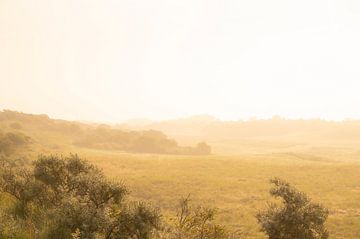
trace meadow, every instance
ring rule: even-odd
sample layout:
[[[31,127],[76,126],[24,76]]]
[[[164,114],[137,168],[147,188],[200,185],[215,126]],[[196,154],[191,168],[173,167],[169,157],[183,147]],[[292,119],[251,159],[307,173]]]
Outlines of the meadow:
[[[314,200],[321,203],[330,210],[330,215],[327,223],[331,238],[360,238],[360,162],[356,160],[344,162],[338,158],[322,158],[310,155],[280,153],[276,154],[253,154],[233,156],[212,155],[208,156],[180,156],[138,155],[104,151],[86,150],[78,150],[79,154],[103,169],[106,174],[115,179],[123,181],[131,190],[131,196],[137,199],[146,200],[163,209],[165,218],[167,213],[172,212],[181,197],[190,194],[194,203],[216,207],[219,214],[218,220],[230,228],[241,230],[247,238],[267,238],[260,231],[255,216],[258,211],[265,208],[268,202],[272,200],[269,195],[269,179],[277,176],[287,180],[301,190],[305,192]]]
[[[180,198],[190,195],[192,203],[217,208],[218,216],[216,220],[231,230],[239,230],[244,238],[267,238],[261,231],[255,216],[258,212],[266,208],[268,202],[276,202],[269,194],[269,179],[279,177],[287,181],[330,210],[327,226],[330,233],[330,238],[360,238],[360,154],[357,136],[345,142],[343,137],[338,141],[315,140],[311,137],[296,141],[285,138],[253,138],[225,140],[218,137],[218,141],[209,139],[213,152],[209,155],[179,155],[132,153],[116,150],[81,147],[73,143],[75,135],[72,128],[81,128],[85,125],[72,122],[54,121],[45,117],[26,116],[15,113],[15,117],[0,120],[0,125],[3,132],[12,131],[21,132],[31,137],[31,143],[17,152],[18,157],[25,156],[31,160],[36,159],[39,154],[51,154],[66,155],[74,153],[96,165],[112,180],[123,182],[130,191],[130,198],[145,201],[161,209],[163,219],[168,219],[175,213]],[[172,136],[181,142],[181,137]],[[198,136],[199,141],[204,139]]]

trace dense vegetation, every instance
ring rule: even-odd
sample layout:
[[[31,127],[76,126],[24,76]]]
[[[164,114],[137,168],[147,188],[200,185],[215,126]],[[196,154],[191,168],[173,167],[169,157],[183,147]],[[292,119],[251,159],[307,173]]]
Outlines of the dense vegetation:
[[[34,115],[5,110],[6,111],[0,112],[0,127],[2,122],[10,129],[27,131],[32,130],[46,132],[52,135],[57,135],[69,141],[74,145],[93,149],[116,150],[134,153],[146,153],[192,155],[207,155],[211,153],[211,147],[204,142],[200,142],[194,147],[190,147],[180,146],[174,139],[169,139],[166,135],[159,131],[151,130],[137,131],[133,131],[117,129],[107,125],[93,125],[81,123],[50,119],[47,115]]]
[[[66,239],[77,233],[79,238],[105,238],[109,239],[122,238],[149,238],[152,232],[160,227],[160,219],[157,211],[141,203],[125,203],[126,187],[118,183],[108,181],[99,169],[74,155],[68,157],[62,158],[55,156],[42,156],[30,166],[2,159],[1,178],[1,189],[10,205],[8,213],[13,223],[12,227],[1,225],[2,238],[51,238]]]
[[[176,141],[170,139],[164,134],[159,131],[150,130],[142,131],[125,131],[102,126],[92,129],[87,130],[81,138],[75,142],[75,145],[91,148],[114,150],[120,150],[137,153],[148,153],[171,154],[200,155],[206,155],[211,153],[211,148],[204,142],[200,143],[195,147],[180,147]]]

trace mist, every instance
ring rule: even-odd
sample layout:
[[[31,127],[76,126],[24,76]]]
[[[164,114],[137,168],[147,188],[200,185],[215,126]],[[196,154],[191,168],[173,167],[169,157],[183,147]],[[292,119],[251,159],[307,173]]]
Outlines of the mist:
[[[271,1],[259,0],[250,2],[238,1],[117,1],[39,1],[35,4],[27,1],[17,0],[5,0],[0,3],[1,12],[0,19],[0,65],[0,108],[16,110],[31,113],[46,113],[55,118],[115,123],[134,118],[146,118],[158,120],[186,117],[201,114],[208,114],[223,120],[247,119],[252,117],[267,118],[277,115],[287,118],[320,118],[332,120],[341,120],[347,118],[360,118],[360,112],[350,107],[360,103],[360,97],[358,93],[360,71],[358,67],[360,50],[359,12],[360,8],[358,1]]]

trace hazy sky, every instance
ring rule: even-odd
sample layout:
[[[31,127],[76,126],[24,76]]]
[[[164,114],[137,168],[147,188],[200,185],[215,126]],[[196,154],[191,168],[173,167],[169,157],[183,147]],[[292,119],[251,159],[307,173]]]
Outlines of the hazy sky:
[[[360,118],[360,0],[153,0],[0,0],[0,109],[10,109],[32,113],[45,113],[57,118],[114,122],[130,118],[145,118],[156,119],[180,117],[207,113],[223,119],[236,119],[254,116],[261,118],[276,115],[292,118],[311,118],[318,117],[330,119]]]

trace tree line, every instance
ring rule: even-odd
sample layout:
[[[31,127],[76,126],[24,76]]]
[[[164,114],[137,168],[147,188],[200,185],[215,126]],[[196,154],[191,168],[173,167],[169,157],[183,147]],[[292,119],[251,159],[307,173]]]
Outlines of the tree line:
[[[80,137],[74,141],[75,145],[83,147],[100,149],[119,150],[135,153],[146,153],[169,154],[194,155],[207,155],[211,153],[211,147],[203,141],[193,147],[189,146],[180,146],[175,140],[169,139],[166,135],[159,131],[152,130],[138,131],[126,131],[103,126],[98,127],[93,129],[89,129]]]

